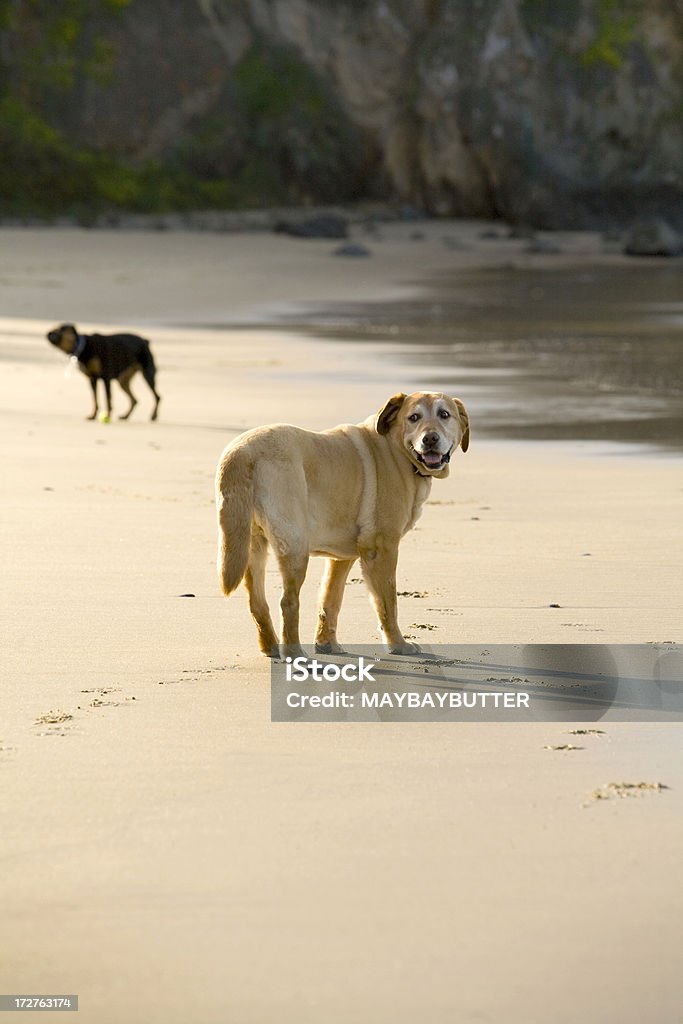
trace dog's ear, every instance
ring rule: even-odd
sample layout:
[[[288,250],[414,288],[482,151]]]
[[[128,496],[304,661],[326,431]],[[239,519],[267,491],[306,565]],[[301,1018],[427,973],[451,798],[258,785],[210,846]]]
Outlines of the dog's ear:
[[[391,427],[395,419],[407,396],[402,392],[394,395],[386,402],[384,406],[377,415],[375,423],[375,430],[381,435],[387,434]]]
[[[464,453],[468,450],[470,438],[470,433],[469,418],[465,407],[462,401],[454,397],[452,400],[457,408],[462,428],[462,433],[460,443],[460,447]]]

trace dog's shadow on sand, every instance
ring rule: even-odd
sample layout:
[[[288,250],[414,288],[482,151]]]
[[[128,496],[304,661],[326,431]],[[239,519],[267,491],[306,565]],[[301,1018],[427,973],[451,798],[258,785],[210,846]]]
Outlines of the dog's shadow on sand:
[[[356,646],[334,654],[304,650],[304,657],[320,664],[319,693],[341,687],[355,698],[364,690],[372,689],[393,695],[408,693],[460,693],[472,700],[475,693],[498,695],[521,693],[528,695],[528,703],[508,718],[517,721],[597,721],[609,713],[617,720],[657,719],[663,713],[666,720],[683,720],[683,656],[676,650],[668,651],[664,661],[660,652],[640,644],[636,654],[622,644],[613,651],[606,645],[519,645],[515,650],[503,645],[493,645],[491,649],[475,654],[472,646],[445,646],[439,651],[429,650],[403,655],[391,655],[379,645]],[[325,671],[325,666],[360,663],[370,667],[371,682],[341,683],[332,668]],[[488,713],[469,717],[473,720],[504,720],[498,711],[502,698]],[[379,717],[394,720],[405,716],[404,710],[391,707],[385,712],[378,710]]]

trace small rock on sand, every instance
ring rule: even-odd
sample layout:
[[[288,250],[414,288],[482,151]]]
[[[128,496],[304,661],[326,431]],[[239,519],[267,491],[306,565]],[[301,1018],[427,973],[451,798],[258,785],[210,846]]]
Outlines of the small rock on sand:
[[[683,253],[683,242],[678,233],[665,221],[661,219],[638,222],[632,227],[627,236],[624,251],[627,255],[646,256],[658,256],[671,257]]]

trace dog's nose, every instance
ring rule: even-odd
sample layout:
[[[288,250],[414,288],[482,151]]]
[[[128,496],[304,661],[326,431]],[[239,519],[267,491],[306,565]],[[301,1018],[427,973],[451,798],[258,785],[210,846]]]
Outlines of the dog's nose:
[[[429,431],[424,434],[423,439],[423,448],[436,448],[438,445],[440,440],[439,435],[436,431]]]

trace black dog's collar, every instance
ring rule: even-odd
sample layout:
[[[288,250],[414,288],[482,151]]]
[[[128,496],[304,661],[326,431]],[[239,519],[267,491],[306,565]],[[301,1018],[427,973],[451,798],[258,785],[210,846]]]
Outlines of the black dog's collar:
[[[77,334],[77,339],[76,346],[71,354],[74,358],[78,359],[82,353],[85,347],[87,342],[87,338],[83,335]]]

